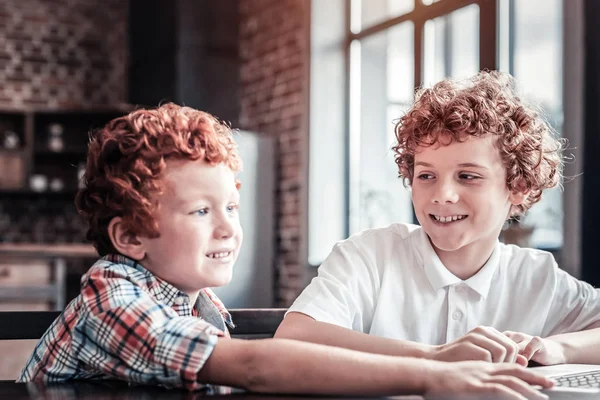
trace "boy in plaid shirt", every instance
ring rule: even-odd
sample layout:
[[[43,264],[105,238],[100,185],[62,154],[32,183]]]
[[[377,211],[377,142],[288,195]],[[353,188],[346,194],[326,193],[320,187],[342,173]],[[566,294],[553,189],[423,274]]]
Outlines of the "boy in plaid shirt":
[[[153,110],[138,110],[114,120],[92,135],[88,155],[84,187],[76,196],[76,206],[89,223],[88,238],[93,242],[101,257],[82,278],[80,295],[69,304],[40,340],[18,381],[62,382],[82,379],[89,380],[117,379],[143,384],[155,384],[192,390],[207,389],[209,384],[235,386],[258,392],[335,394],[460,393],[504,394],[509,398],[545,398],[527,384],[551,387],[551,382],[516,365],[496,365],[470,362],[451,364],[441,362],[367,354],[338,348],[278,339],[248,341],[229,338],[227,326],[233,326],[229,313],[209,288],[228,284],[242,242],[242,231],[238,219],[239,186],[234,175],[242,166],[229,128],[207,113],[169,103]]]

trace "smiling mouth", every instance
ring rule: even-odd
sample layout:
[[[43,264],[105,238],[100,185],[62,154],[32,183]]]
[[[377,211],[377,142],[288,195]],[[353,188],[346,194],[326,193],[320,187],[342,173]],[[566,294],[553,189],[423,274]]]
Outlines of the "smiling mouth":
[[[212,253],[207,254],[207,257],[213,259],[220,259],[228,257],[232,254],[232,251],[228,251],[224,252],[220,252]]]
[[[458,215],[442,216],[431,214],[429,214],[431,219],[439,223],[446,224],[466,219],[469,216],[465,215]]]

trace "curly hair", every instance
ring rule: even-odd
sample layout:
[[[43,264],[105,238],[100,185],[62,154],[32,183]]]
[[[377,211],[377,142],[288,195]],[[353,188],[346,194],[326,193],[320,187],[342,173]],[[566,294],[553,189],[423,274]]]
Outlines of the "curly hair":
[[[528,194],[524,203],[511,209],[511,217],[523,215],[531,206],[540,200],[544,189],[556,186],[562,178],[562,162],[563,143],[534,107],[526,104],[519,98],[516,90],[514,78],[505,73],[483,71],[471,79],[460,81],[446,79],[429,88],[417,90],[413,107],[396,123],[394,131],[397,142],[392,148],[400,176],[406,185],[411,185],[413,179],[415,154],[419,146],[445,145],[453,141],[463,142],[470,137],[480,137],[490,134],[497,135],[496,144],[507,172],[506,183],[509,190]]]
[[[111,121],[103,128],[91,133],[83,185],[76,195],[75,203],[79,213],[88,222],[87,239],[92,242],[101,256],[116,252],[108,234],[108,226],[113,217],[122,217],[126,229],[132,234],[159,237],[159,225],[153,216],[157,206],[153,198],[164,191],[164,185],[161,179],[165,170],[167,159],[203,160],[212,165],[223,163],[235,172],[241,170],[241,161],[230,128],[210,114],[190,108],[168,103],[154,109],[140,109]]]

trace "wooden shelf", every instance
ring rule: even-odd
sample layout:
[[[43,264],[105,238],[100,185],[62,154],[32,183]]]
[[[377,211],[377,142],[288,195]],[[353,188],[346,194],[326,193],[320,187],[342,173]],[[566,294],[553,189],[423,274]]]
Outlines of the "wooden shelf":
[[[74,199],[78,189],[63,189],[59,191],[54,191],[47,189],[44,191],[35,191],[28,188],[22,189],[0,189],[0,196],[7,196],[16,197],[20,196],[37,197],[71,197]]]
[[[0,243],[0,256],[15,256],[37,258],[79,258],[83,257],[90,258],[100,257],[93,246],[89,244],[47,244],[25,243]]]
[[[89,148],[81,146],[83,147],[69,147],[64,149],[60,151],[54,151],[47,148],[41,147],[36,147],[34,150],[34,154],[42,156],[69,156],[73,155],[86,157],[88,149]]]
[[[24,114],[28,113],[51,114],[66,114],[89,113],[127,113],[134,110],[137,106],[127,103],[120,103],[108,105],[101,104],[95,105],[85,105],[74,107],[66,107],[61,108],[49,107],[0,107],[0,113],[9,114]]]

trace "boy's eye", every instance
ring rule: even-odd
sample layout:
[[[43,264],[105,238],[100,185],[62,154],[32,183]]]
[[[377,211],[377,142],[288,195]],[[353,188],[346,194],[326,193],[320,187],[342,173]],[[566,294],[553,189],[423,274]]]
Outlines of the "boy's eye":
[[[480,177],[475,175],[466,173],[463,173],[459,175],[460,179],[467,180],[473,180],[480,179]]]
[[[416,177],[420,180],[429,180],[434,178],[435,177],[431,174],[427,173],[423,173],[421,174],[420,174]]]
[[[209,210],[207,209],[209,208],[204,208],[197,210],[192,213],[193,214],[203,216],[203,215],[207,215]]]
[[[227,211],[230,213],[236,212],[239,208],[239,205],[237,204],[233,205],[231,205],[227,206]]]

